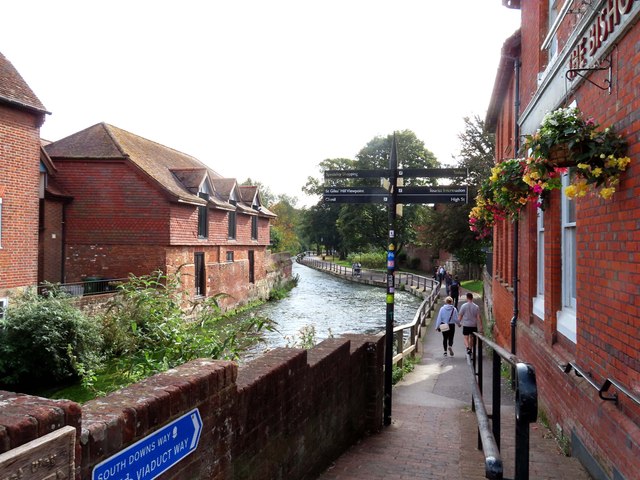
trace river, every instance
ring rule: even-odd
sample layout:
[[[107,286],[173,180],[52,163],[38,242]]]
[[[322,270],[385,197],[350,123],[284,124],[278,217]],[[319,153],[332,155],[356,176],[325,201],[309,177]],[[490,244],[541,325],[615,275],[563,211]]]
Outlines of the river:
[[[327,273],[321,272],[300,264],[293,263],[293,274],[299,277],[298,285],[290,291],[288,297],[279,301],[266,303],[251,313],[266,317],[277,323],[276,327],[277,331],[265,333],[263,342],[253,349],[249,357],[275,347],[292,346],[301,342],[300,331],[311,326],[315,329],[315,338],[317,343],[331,336],[339,336],[345,333],[376,333],[384,331],[386,318],[386,289],[343,280]],[[396,292],[395,297],[394,317],[397,326],[411,321],[423,299],[404,292]]]

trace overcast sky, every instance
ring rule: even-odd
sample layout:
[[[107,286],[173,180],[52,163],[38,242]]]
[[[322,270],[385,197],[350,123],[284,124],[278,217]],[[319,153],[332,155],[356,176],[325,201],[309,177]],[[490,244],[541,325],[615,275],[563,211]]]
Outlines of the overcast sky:
[[[477,114],[484,118],[492,90],[502,44],[518,28],[520,11],[503,8],[501,0],[199,0],[111,0],[107,1],[19,0],[3,2],[0,50],[12,62],[51,114],[40,131],[43,138],[54,141],[103,121],[201,159],[224,177],[258,180],[276,194],[297,196],[300,206],[313,203],[300,192],[308,176],[319,176],[318,163],[326,158],[353,157],[371,138],[410,128],[442,162],[451,164],[459,149],[457,136],[463,129],[463,117]]]

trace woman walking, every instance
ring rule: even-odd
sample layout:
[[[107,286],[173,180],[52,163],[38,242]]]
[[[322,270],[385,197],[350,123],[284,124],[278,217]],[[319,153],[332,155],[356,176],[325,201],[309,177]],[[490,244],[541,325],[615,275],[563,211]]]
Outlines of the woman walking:
[[[436,320],[436,330],[441,332],[443,336],[443,343],[444,355],[446,358],[448,350],[450,357],[454,355],[452,348],[455,332],[455,326],[458,321],[458,311],[453,305],[453,300],[449,295],[445,300],[445,304],[441,307]]]

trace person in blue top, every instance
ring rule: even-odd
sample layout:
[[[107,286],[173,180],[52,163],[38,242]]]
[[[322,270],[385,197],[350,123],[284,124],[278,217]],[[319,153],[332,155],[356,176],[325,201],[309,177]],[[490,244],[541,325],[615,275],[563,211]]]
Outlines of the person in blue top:
[[[441,332],[443,336],[443,343],[444,355],[446,358],[448,352],[450,356],[454,355],[452,348],[455,332],[455,327],[458,322],[458,311],[453,305],[453,299],[449,296],[445,298],[445,303],[439,310],[435,326],[436,330]]]

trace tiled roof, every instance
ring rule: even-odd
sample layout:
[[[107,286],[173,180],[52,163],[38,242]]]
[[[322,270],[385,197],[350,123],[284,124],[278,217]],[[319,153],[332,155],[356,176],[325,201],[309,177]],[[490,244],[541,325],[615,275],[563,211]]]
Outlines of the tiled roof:
[[[179,200],[202,205],[205,201],[197,196],[197,186],[194,192],[193,187],[198,178],[203,179],[206,172],[210,178],[220,178],[219,174],[205,165],[196,158],[105,123],[100,123],[44,147],[51,158],[114,159],[128,159],[154,180],[163,188]],[[218,208],[233,209],[231,205],[220,202],[212,201]]]
[[[258,187],[254,186],[240,185],[238,188],[243,202],[252,207],[257,204],[258,208],[256,211],[264,216],[276,218],[278,216],[263,206],[261,201]]]
[[[18,72],[2,53],[0,53],[0,100],[11,104],[19,108],[26,109],[42,113],[49,113],[41,102],[37,97]]]

